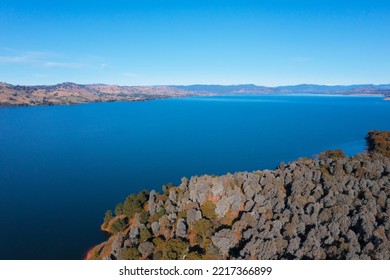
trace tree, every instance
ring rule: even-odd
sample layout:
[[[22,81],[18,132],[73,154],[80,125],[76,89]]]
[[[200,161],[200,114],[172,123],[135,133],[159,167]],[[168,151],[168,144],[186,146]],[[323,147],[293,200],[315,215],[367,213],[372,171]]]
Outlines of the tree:
[[[110,230],[113,234],[115,234],[124,230],[125,228],[126,230],[126,226],[123,220],[121,219],[116,219],[114,223],[111,225]]]
[[[111,210],[107,210],[105,214],[103,225],[104,227],[108,227],[107,226],[109,222],[113,217],[112,215],[112,211]]]
[[[115,208],[115,212],[114,210],[116,216],[118,216],[123,214],[123,203],[121,202],[117,204]]]

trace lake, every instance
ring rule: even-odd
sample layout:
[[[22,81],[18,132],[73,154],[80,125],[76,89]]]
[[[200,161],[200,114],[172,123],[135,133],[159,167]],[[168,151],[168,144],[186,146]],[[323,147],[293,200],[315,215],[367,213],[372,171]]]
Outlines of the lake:
[[[67,106],[0,108],[0,259],[81,259],[90,247],[105,240],[106,236],[99,230],[105,211],[125,199],[128,194],[145,189],[160,189],[162,185],[171,182],[177,185],[183,176],[201,175],[275,168],[282,161],[287,162],[302,157],[311,157],[325,150],[340,148],[350,155],[365,151],[365,134],[371,129],[390,130],[390,101],[385,101],[381,97],[311,96],[264,95],[260,96],[238,96],[200,97],[124,103],[102,103]]]

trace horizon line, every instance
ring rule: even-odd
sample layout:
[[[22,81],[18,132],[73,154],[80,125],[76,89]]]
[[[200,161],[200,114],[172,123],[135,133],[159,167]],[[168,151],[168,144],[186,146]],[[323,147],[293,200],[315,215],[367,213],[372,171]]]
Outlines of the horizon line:
[[[96,85],[112,86],[131,87],[176,87],[199,86],[250,86],[262,87],[271,88],[284,87],[307,86],[318,86],[335,87],[340,86],[344,87],[353,86],[384,86],[389,85],[390,87],[390,83],[365,83],[343,84],[327,84],[305,83],[277,85],[272,86],[268,85],[262,85],[251,83],[234,83],[230,84],[206,83],[177,84],[172,84],[140,85],[125,85],[121,84],[99,83],[100,82],[92,83],[80,83],[65,81],[67,82],[61,82],[53,84],[14,84],[2,81],[0,81],[0,84],[6,84],[16,86],[53,86],[67,84],[72,84],[85,86]]]

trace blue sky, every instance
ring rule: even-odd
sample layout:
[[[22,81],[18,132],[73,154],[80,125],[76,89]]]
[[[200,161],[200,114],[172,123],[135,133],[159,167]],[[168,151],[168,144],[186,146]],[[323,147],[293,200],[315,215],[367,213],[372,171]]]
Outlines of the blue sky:
[[[193,0],[87,1],[39,1],[0,0],[0,81],[16,84],[54,84],[67,81],[79,83],[103,83],[124,85],[213,84],[228,84],[251,83],[268,86],[307,83],[329,84],[390,83],[390,1],[344,1],[293,1],[271,0],[265,1]]]

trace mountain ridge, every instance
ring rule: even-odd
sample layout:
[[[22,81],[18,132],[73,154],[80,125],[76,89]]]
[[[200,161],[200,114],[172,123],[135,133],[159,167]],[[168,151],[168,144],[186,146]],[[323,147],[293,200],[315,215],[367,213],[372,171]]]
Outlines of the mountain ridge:
[[[19,85],[13,85],[8,83],[0,82],[0,106],[7,107],[17,106],[58,105],[77,104],[95,102],[112,102],[119,101],[123,102],[136,101],[141,101],[177,97],[220,95],[249,94],[325,94],[348,95],[381,95],[386,99],[390,99],[390,84],[381,84],[333,85],[301,84],[297,85],[269,87],[250,84],[226,85],[209,84],[177,85],[137,86],[124,86],[103,84],[99,83],[89,84],[78,84],[71,82],[66,82],[53,85],[31,85],[27,86]]]

